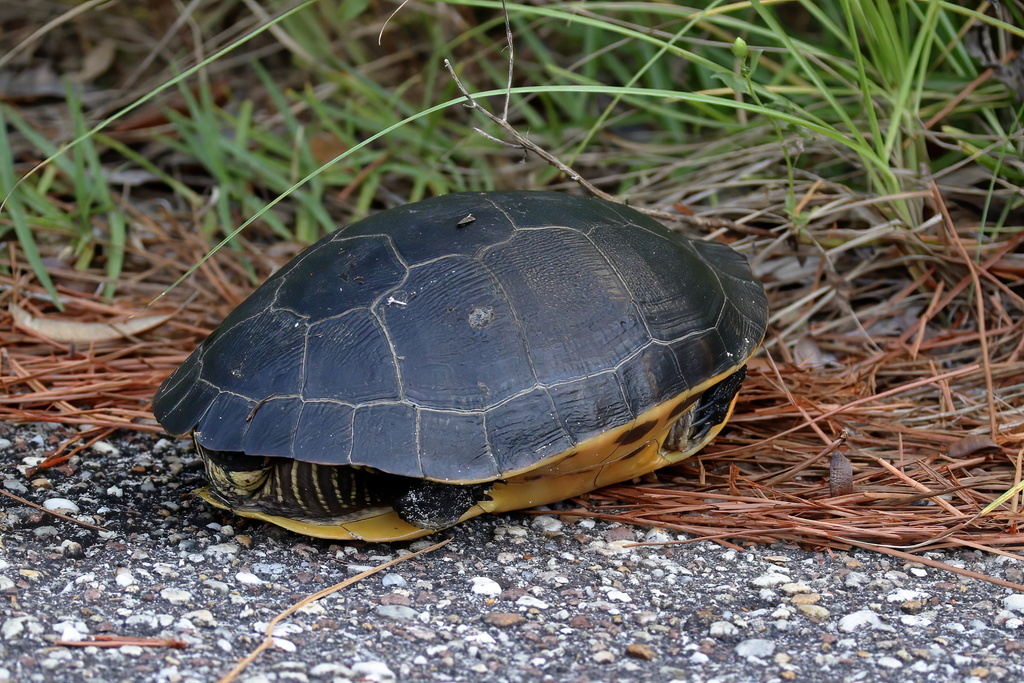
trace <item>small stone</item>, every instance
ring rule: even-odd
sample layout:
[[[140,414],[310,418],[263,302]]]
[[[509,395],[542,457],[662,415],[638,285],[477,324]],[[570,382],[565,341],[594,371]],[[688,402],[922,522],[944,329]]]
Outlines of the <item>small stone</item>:
[[[549,515],[543,515],[535,518],[532,523],[531,526],[541,532],[541,534],[548,537],[560,534],[563,527],[564,523],[557,518]]]
[[[868,628],[883,630],[893,630],[891,626],[884,624],[878,615],[873,610],[861,610],[841,617],[838,627],[841,631],[848,633]]]
[[[349,678],[352,672],[346,667],[340,664],[334,663],[321,663],[312,667],[309,671],[310,675],[319,678]]]
[[[903,664],[899,659],[889,656],[884,656],[875,661],[880,666],[892,669],[902,668]]]
[[[548,603],[529,595],[524,595],[516,600],[516,604],[520,606],[536,608],[541,610],[548,609],[550,605]]]
[[[631,657],[648,661],[653,660],[656,656],[655,651],[650,647],[644,644],[638,643],[632,643],[626,647],[626,654]]]
[[[376,682],[377,681],[394,680],[396,677],[395,673],[383,662],[377,661],[368,661],[366,662],[357,662],[352,665],[351,670],[354,678],[363,680]]]
[[[633,619],[638,625],[647,626],[658,623],[659,617],[657,613],[652,611],[642,611],[634,614]]]
[[[644,535],[643,541],[646,543],[666,543],[672,541],[673,539],[672,535],[665,530],[660,528],[653,528]]]
[[[386,605],[401,605],[410,606],[412,603],[412,599],[409,595],[400,593],[391,593],[381,596],[380,603]]]
[[[624,526],[619,526],[609,529],[604,536],[604,540],[608,542],[619,541],[636,542],[636,536],[635,532],[632,528]],[[614,656],[612,654],[612,661],[614,660]],[[610,651],[608,654],[611,655]]]
[[[382,585],[390,587],[391,586],[404,587],[408,585],[406,579],[397,573],[387,573],[382,579]]]
[[[412,627],[407,630],[407,634],[419,640],[428,642],[436,639],[437,635],[435,632],[428,629],[423,629]]]
[[[48,510],[76,513],[79,512],[79,507],[73,502],[67,499],[61,498],[52,498],[45,501],[42,506]]]
[[[909,600],[901,604],[900,609],[906,614],[915,615],[920,613],[925,607],[925,602],[918,600]]]
[[[811,588],[805,584],[796,582],[797,583],[791,582],[792,583],[787,583],[780,586],[781,591],[788,596],[794,596],[798,594],[807,594],[812,592]]]
[[[473,583],[472,592],[481,595],[494,597],[502,594],[502,588],[497,582],[487,577],[474,577],[470,579]]]
[[[716,638],[729,637],[736,635],[739,632],[737,626],[731,622],[725,621],[716,621],[709,626],[709,635]]]
[[[22,617],[14,617],[6,620],[0,627],[0,635],[3,639],[8,640],[15,638],[21,635],[25,628],[25,622],[34,618],[30,617],[24,616]]]
[[[844,583],[847,587],[857,589],[866,586],[871,580],[868,574],[863,572],[852,571],[844,578]]]
[[[584,615],[576,615],[571,618],[568,623],[570,627],[578,629],[590,629],[592,626],[590,619]]]
[[[1024,594],[1016,593],[1003,598],[1003,605],[1004,609],[1024,614]]]
[[[226,542],[209,546],[205,551],[208,554],[216,556],[221,556],[217,559],[227,559],[238,554],[239,550],[239,546],[232,542]]]
[[[182,604],[191,600],[192,596],[190,592],[172,587],[162,589],[160,595],[162,598],[173,604]]]
[[[482,616],[482,620],[486,623],[501,628],[507,628],[517,625],[526,621],[526,617],[519,614],[509,613],[490,613]]]
[[[204,609],[189,612],[183,615],[183,618],[187,619],[193,623],[208,627],[213,627],[217,626],[217,622],[210,610]]]
[[[95,452],[106,455],[115,456],[115,457],[120,455],[120,450],[107,441],[100,440],[93,443],[91,447]]]
[[[241,571],[235,574],[235,579],[244,584],[251,585],[259,585],[265,583],[261,578],[250,572]]]
[[[820,601],[821,598],[820,594],[811,592],[812,593],[800,593],[792,596],[790,603],[797,606],[806,605],[813,605]]]
[[[379,616],[390,619],[400,621],[407,621],[416,619],[420,613],[411,607],[400,605],[381,605],[377,607],[376,612]]]
[[[792,582],[789,576],[776,572],[770,572],[753,579],[751,582],[754,587],[763,588],[771,588]]]
[[[809,605],[800,605],[798,608],[801,613],[808,618],[818,622],[827,620],[830,616],[829,610],[819,605],[813,604]]]
[[[737,655],[744,658],[766,658],[771,656],[775,650],[775,642],[765,639],[747,639],[736,645],[735,650]]]
[[[615,657],[613,653],[607,650],[600,650],[593,655],[593,661],[600,664],[609,664],[615,661]]]
[[[622,591],[617,590],[613,590],[608,592],[608,599],[620,602],[630,602],[633,600],[629,595]]]
[[[63,556],[71,558],[81,558],[85,555],[83,547],[79,542],[68,539],[65,539],[61,544],[60,548]]]
[[[902,589],[893,592],[886,596],[886,600],[891,603],[900,602],[904,602],[912,600],[921,600],[929,597],[925,593],[915,590]]]

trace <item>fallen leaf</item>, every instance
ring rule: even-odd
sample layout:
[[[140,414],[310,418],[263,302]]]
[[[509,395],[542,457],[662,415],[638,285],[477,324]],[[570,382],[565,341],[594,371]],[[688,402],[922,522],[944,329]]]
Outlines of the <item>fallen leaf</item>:
[[[988,449],[998,449],[998,446],[990,437],[982,435],[971,435],[962,438],[952,444],[947,453],[949,458],[957,459]]]
[[[19,326],[37,333],[48,339],[63,343],[84,343],[110,341],[133,336],[162,324],[171,318],[173,314],[168,314],[130,318],[122,322],[100,323],[87,323],[34,316],[13,302],[8,306],[15,323]]]

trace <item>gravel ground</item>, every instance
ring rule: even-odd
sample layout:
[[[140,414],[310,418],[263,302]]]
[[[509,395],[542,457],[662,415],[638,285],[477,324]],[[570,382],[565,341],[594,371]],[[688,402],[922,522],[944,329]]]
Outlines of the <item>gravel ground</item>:
[[[555,512],[539,516],[516,514],[476,519],[453,530],[447,547],[399,564],[302,609],[277,627],[277,641],[236,679],[247,683],[325,681],[882,681],[1024,681],[1024,594],[868,552],[817,553],[786,546],[752,546],[740,552],[706,542],[674,546],[627,547],[629,542],[671,540],[663,531],[559,518]],[[257,645],[269,619],[303,597],[385,561],[430,545],[436,538],[401,545],[343,544],[306,538],[212,510],[189,493],[201,480],[200,464],[184,443],[131,434],[94,446],[91,454],[60,470],[27,477],[24,471],[67,435],[56,425],[0,426],[0,477],[6,490],[51,507],[73,506],[72,516],[104,526],[108,531],[88,530],[0,497],[0,683],[56,681],[214,681]],[[932,553],[941,560],[1020,583],[1024,567],[1012,560],[973,553]],[[176,639],[186,647],[64,647],[56,643],[107,635]]]

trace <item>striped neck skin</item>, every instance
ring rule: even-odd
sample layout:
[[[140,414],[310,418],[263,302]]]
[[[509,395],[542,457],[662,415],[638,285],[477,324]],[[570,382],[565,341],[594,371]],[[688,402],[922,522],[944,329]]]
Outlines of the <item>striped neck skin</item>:
[[[211,493],[216,499],[232,510],[264,513],[324,524],[366,518],[390,509],[395,498],[408,490],[411,479],[362,468],[302,462],[290,459],[253,456],[242,453],[207,449],[197,443],[197,449],[203,458]]]

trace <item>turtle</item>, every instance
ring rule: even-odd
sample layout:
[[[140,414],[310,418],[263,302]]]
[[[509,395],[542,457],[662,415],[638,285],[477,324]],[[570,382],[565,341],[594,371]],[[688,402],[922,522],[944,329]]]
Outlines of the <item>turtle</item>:
[[[501,512],[555,503],[607,485],[639,477],[693,455],[714,439],[731,416],[748,361],[763,341],[769,315],[766,294],[744,255],[723,244],[685,237],[622,203],[550,191],[490,191],[447,194],[385,210],[330,233],[273,274],[232,312],[159,387],[151,407],[168,434],[192,437],[205,468],[208,487],[196,493],[215,506],[313,537],[396,542],[433,533],[485,512]]]

